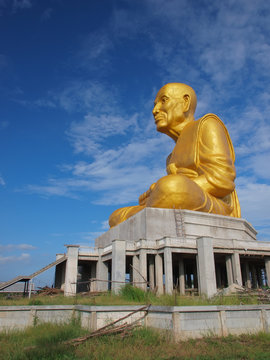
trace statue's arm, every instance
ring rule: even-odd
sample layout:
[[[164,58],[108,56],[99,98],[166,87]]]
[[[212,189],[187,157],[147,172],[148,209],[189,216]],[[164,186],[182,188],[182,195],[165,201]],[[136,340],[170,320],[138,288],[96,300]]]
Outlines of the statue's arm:
[[[222,123],[214,118],[210,118],[202,124],[199,134],[198,155],[198,164],[199,176],[193,180],[205,191],[216,197],[223,197],[229,194],[233,191],[235,186],[234,181],[236,175],[230,145],[228,140],[228,136]]]

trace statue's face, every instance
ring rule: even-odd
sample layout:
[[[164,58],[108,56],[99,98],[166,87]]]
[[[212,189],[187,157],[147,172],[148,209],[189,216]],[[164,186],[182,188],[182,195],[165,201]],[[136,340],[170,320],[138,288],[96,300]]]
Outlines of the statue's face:
[[[181,92],[172,85],[166,85],[160,89],[157,95],[154,103],[155,105],[153,110],[153,114],[155,119],[156,126],[158,131],[167,133],[169,130],[173,129],[178,125],[185,120],[184,111],[184,102],[181,96]]]

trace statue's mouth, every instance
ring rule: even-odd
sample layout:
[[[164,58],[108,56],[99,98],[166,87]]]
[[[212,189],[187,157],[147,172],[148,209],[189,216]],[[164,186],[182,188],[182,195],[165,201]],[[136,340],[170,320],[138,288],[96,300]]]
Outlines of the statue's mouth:
[[[164,119],[164,115],[162,114],[158,115],[155,117],[155,123],[159,122],[159,121]]]

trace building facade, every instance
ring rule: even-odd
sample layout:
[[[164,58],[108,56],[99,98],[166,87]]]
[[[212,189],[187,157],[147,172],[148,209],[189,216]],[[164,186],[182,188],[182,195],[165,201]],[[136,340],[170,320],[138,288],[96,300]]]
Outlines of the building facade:
[[[55,279],[55,286],[64,290],[66,296],[74,296],[77,292],[88,291],[102,291],[111,290],[117,292],[124,284],[128,282],[145,290],[149,289],[159,294],[167,293],[171,294],[175,289],[182,295],[193,292],[210,297],[216,293],[217,289],[226,287],[234,283],[249,288],[256,288],[270,285],[270,242],[256,240],[256,231],[246,220],[242,219],[187,210],[162,209],[156,208],[146,208],[134,216],[112,228],[96,239],[94,248],[84,248],[77,245],[66,245],[67,250],[66,254],[57,254],[57,260],[64,256],[67,259],[56,266]]]

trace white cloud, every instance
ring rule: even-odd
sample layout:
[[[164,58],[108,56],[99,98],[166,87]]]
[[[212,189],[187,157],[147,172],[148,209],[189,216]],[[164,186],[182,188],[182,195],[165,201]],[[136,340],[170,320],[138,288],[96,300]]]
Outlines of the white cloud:
[[[146,0],[138,6],[141,16],[136,16],[137,6],[125,10],[116,8],[108,28],[108,34],[112,33],[115,38],[120,39],[126,38],[131,41],[141,36],[149,40],[148,52],[143,52],[143,56],[150,57],[153,62],[160,65],[160,74],[165,81],[177,80],[181,82],[189,81],[191,85],[197,83],[201,86],[210,80],[212,87],[216,86],[221,91],[230,84],[241,84],[244,79],[250,78],[254,79],[257,74],[254,68],[265,75],[270,76],[268,61],[270,49],[267,35],[270,29],[270,24],[268,20],[269,4],[262,0],[255,1],[245,0],[222,2],[209,1],[203,4],[195,4],[194,2],[173,0],[165,2],[161,0]]]
[[[239,198],[243,217],[250,221],[252,220],[252,224],[256,229],[256,226],[262,226],[269,225],[270,194],[270,185],[265,183],[261,183],[255,182],[253,178],[245,177],[241,177],[237,179],[237,191]]]
[[[97,67],[105,64],[109,72],[114,50],[124,45],[126,40],[135,44],[142,37],[150,44],[143,53],[136,51],[133,56],[146,57],[158,68],[158,81],[168,82],[173,81],[187,82],[197,90],[198,96],[197,115],[201,116],[206,112],[220,112],[222,119],[227,125],[233,141],[242,174],[251,173],[253,178],[249,185],[240,183],[239,191],[243,209],[250,205],[251,215],[256,213],[259,202],[248,195],[250,191],[254,194],[257,185],[266,211],[267,203],[263,198],[263,193],[268,194],[268,185],[259,183],[258,178],[269,179],[270,127],[268,120],[270,111],[269,70],[268,62],[270,51],[268,36],[270,25],[268,17],[269,5],[264,1],[245,0],[222,2],[209,1],[200,6],[186,0],[179,1],[145,0],[141,5],[136,4],[123,10],[116,6],[107,25],[87,36],[82,42],[78,57],[79,67],[83,66],[93,74]],[[173,146],[165,136],[149,138],[154,122],[142,109],[148,111],[146,106],[128,114],[123,112],[117,89],[104,83],[93,81],[77,80],[56,92],[49,94],[48,98],[53,105],[80,116],[81,120],[72,122],[67,134],[76,153],[81,153],[84,157],[91,156],[91,160],[78,162],[61,166],[66,176],[50,178],[45,186],[37,185],[28,185],[28,191],[49,196],[54,195],[78,198],[81,192],[95,191],[94,202],[98,204],[125,204],[131,201],[137,201],[138,196],[154,181],[164,174],[166,156]],[[112,136],[118,136],[119,143],[110,141]],[[40,100],[40,106],[47,103]]]
[[[26,261],[30,259],[30,254],[26,253],[22,253],[20,256],[1,256],[0,254],[0,264],[13,263],[18,262],[22,262]]]
[[[5,182],[2,176],[0,176],[0,185],[5,186],[6,183]]]
[[[108,219],[104,221],[103,221],[101,226],[102,230],[107,231],[109,228],[109,224]]]
[[[0,243],[0,250],[3,251],[8,251],[16,249],[27,250],[32,250],[36,249],[36,247],[30,244],[11,244],[1,245]]]
[[[87,154],[92,154],[93,152],[98,150],[98,142],[101,142],[102,139],[115,135],[122,135],[126,134],[127,130],[132,126],[136,129],[136,124],[137,114],[135,114],[129,118],[125,118],[121,116],[115,116],[112,114],[110,115],[101,113],[99,116],[90,113],[85,116],[83,121],[79,122],[72,122],[70,129],[67,133],[74,147],[76,152],[83,152]]]
[[[52,237],[64,237],[64,234],[62,233],[54,233],[50,234]]]
[[[245,161],[245,168],[253,172],[255,176],[260,178],[261,179],[270,180],[270,168],[268,164],[270,164],[270,152],[265,152],[267,153],[260,153],[250,157]]]
[[[113,86],[104,84],[96,81],[91,81],[77,80],[70,83],[66,84],[65,88],[60,90],[56,93],[51,93],[50,95],[59,105],[61,107],[67,111],[86,112],[86,111],[108,113],[112,113],[112,109],[116,107],[117,102],[116,100],[117,94],[117,90]]]
[[[56,195],[77,198],[81,192],[94,191],[95,195],[94,203],[103,205],[118,204],[125,204],[131,201],[137,202],[138,197],[142,192],[146,191],[151,184],[165,174],[166,158],[170,151],[172,150],[173,144],[169,139],[162,135],[157,135],[154,138],[138,140],[136,139],[124,146],[118,148],[101,151],[96,152],[93,156],[94,160],[90,163],[86,162],[79,162],[73,165],[64,166],[64,171],[68,171],[69,177],[67,178],[50,179],[46,186],[29,185],[25,190],[33,193],[37,193],[46,196]]]
[[[78,195],[73,193],[73,188],[78,189],[80,184],[80,188],[85,188],[80,180],[78,181],[71,179],[56,179],[50,178],[52,179],[48,179],[47,185],[27,185],[23,190],[29,193],[34,194],[40,194],[40,195],[45,197],[54,196],[62,196],[71,198],[76,199],[78,199]]]
[[[50,19],[52,15],[53,10],[52,8],[48,8],[46,9],[45,9],[41,16],[41,21],[46,21]]]
[[[16,12],[17,10],[31,8],[32,6],[32,1],[30,0],[13,0],[13,11]]]
[[[0,54],[0,69],[5,68],[7,66],[8,62],[7,58],[4,54]]]
[[[3,120],[4,121],[0,121],[0,131],[6,129],[9,125],[9,121]]]
[[[102,30],[98,31],[98,30],[91,33],[85,37],[81,45],[81,48],[77,56],[78,62],[80,66],[86,69],[90,69],[92,71],[98,68],[99,70],[106,71],[106,67],[108,67],[109,59],[108,53],[114,48],[114,45],[110,35],[109,37],[108,34]]]

